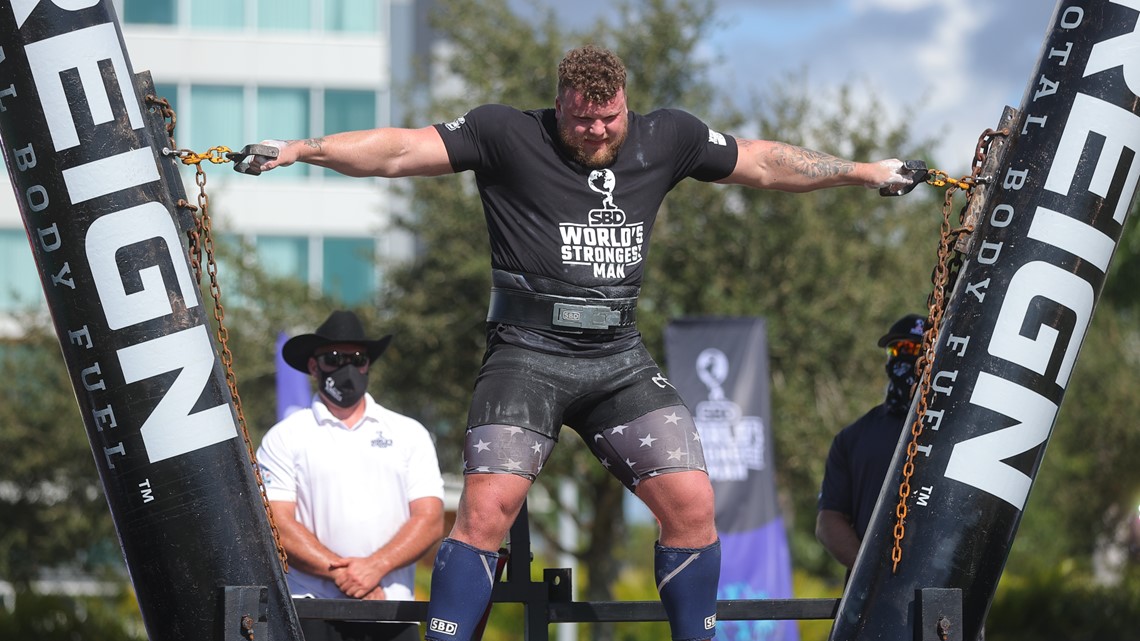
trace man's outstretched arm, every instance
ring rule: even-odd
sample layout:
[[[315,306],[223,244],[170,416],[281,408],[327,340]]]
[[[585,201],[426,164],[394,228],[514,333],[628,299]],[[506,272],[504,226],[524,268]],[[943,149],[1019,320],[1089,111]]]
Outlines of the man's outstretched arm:
[[[276,159],[257,155],[250,160],[249,166],[256,170],[266,171],[300,162],[325,167],[346,175],[356,177],[370,176],[391,178],[413,176],[432,176],[453,173],[445,146],[437,130],[430,126],[418,129],[384,128],[343,132],[302,140],[266,140],[260,144],[274,147],[279,151]]]
[[[719,183],[738,184],[754,188],[796,192],[804,192],[825,188],[844,186],[860,186],[879,189],[886,187],[892,192],[899,191],[913,184],[918,178],[915,172],[907,170],[899,159],[889,159],[871,163],[846,160],[821,152],[781,142],[759,140],[737,139],[738,155],[734,171]]]

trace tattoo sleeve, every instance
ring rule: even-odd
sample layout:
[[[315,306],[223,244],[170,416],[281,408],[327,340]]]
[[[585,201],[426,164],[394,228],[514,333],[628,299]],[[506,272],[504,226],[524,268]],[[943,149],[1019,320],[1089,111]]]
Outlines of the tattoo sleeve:
[[[852,172],[855,166],[855,162],[843,160],[828,154],[784,143],[777,143],[772,153],[775,166],[787,168],[798,174],[811,178],[822,178],[846,174]]]

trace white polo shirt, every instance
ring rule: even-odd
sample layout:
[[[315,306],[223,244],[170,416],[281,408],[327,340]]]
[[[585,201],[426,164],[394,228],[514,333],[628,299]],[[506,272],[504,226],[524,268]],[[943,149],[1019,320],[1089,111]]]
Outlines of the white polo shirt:
[[[341,556],[365,557],[385,545],[409,518],[409,502],[426,497],[443,498],[443,484],[433,440],[420,422],[382,407],[366,394],[366,413],[357,425],[349,427],[334,417],[316,394],[309,408],[295,412],[269,430],[262,441],[256,456],[270,501],[296,502],[296,519],[324,545]],[[346,598],[333,582],[290,567],[288,579],[292,595],[321,598]],[[415,567],[412,563],[385,576],[381,583],[389,600],[413,600]]]

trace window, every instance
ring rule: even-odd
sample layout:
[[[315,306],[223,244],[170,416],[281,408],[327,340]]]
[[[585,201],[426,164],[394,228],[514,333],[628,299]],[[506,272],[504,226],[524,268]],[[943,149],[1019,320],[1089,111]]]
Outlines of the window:
[[[178,89],[177,85],[168,83],[160,83],[156,82],[154,86],[155,90],[155,96],[166,99],[177,115],[178,111],[177,98]],[[177,135],[177,131],[174,133]]]
[[[347,305],[356,305],[368,302],[376,288],[375,243],[372,238],[324,238],[323,249],[322,291],[339,299]]]
[[[305,139],[310,137],[310,111],[309,106],[310,92],[306,89],[278,88],[259,88],[257,94],[257,129],[251,139],[256,140],[263,140],[271,137],[284,140],[295,139]],[[296,178],[308,175],[311,166],[298,163],[288,167],[274,170],[263,177],[271,179]]]
[[[323,30],[332,32],[373,34],[378,32],[383,3],[378,0],[180,0],[138,0],[123,0],[123,23],[135,24],[175,25],[179,23],[179,6],[188,4],[190,23],[192,27],[237,30],[255,26],[259,29],[276,30]]]
[[[204,153],[212,147],[223,145],[232,148],[240,148],[245,142],[246,138],[243,123],[243,89],[239,87],[200,85],[191,87],[190,114],[189,120],[190,130],[189,140],[185,144],[176,129],[175,134],[179,147],[189,148],[199,153]],[[229,179],[228,172],[213,172],[210,177],[211,182],[216,179],[224,181]]]
[[[372,128],[376,126],[376,96],[374,92],[368,91],[344,90],[330,90],[325,90],[324,101],[324,133],[330,133],[342,131]]]
[[[311,14],[312,10],[310,0],[258,0],[258,27],[264,29],[284,29],[307,30],[311,28]]]
[[[245,27],[245,0],[189,0],[191,4],[191,24],[195,27],[233,29],[241,29]]]
[[[374,33],[379,30],[378,9],[380,3],[375,0],[324,0],[325,30],[332,31],[367,33]]]
[[[37,268],[35,264],[25,231],[21,228],[15,229],[0,229],[0,312],[13,312],[42,304],[44,295],[41,287]]]
[[[332,133],[351,130],[370,129],[376,126],[376,96],[374,92],[353,90],[325,90],[324,95],[324,119],[322,133]],[[344,177],[343,175],[325,168],[322,173],[325,177]]]
[[[267,273],[279,277],[291,277],[303,282],[308,282],[309,262],[308,237],[286,236],[258,236],[255,242],[259,264]]]
[[[124,22],[138,24],[151,24],[172,25],[176,24],[176,0],[124,0]]]

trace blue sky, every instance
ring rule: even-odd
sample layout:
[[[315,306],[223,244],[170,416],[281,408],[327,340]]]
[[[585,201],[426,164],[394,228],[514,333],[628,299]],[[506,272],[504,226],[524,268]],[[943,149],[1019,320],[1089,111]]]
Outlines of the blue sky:
[[[939,167],[954,175],[967,173],[979,134],[996,125],[1006,104],[1017,108],[1037,62],[1056,4],[1055,0],[714,0],[719,27],[701,49],[710,60],[723,60],[713,69],[713,78],[721,92],[759,93],[790,73],[805,72],[808,84],[823,93],[846,84],[858,90],[875,92],[892,117],[907,117],[921,134],[943,140],[938,149]],[[550,1],[569,23],[590,23],[613,5],[599,0],[577,0],[572,3]]]

